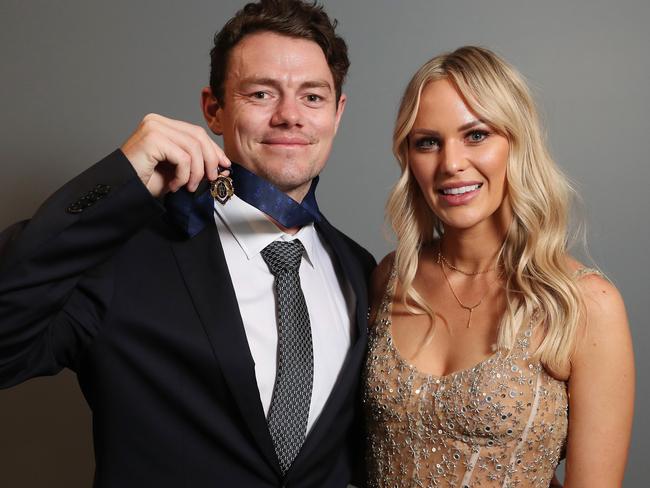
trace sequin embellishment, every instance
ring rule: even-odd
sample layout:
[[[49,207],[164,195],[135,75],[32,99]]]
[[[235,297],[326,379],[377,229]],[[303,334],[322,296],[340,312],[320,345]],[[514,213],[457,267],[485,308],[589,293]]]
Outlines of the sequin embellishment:
[[[498,351],[473,367],[441,377],[424,374],[403,360],[394,346],[390,332],[391,311],[396,275],[393,270],[376,320],[370,331],[369,351],[365,367],[364,406],[367,419],[369,486],[373,488],[430,487],[462,487],[547,488],[565,447],[568,419],[568,404],[566,384],[549,376],[539,362],[531,360],[530,341],[532,325],[522,326],[512,351],[507,354]]]

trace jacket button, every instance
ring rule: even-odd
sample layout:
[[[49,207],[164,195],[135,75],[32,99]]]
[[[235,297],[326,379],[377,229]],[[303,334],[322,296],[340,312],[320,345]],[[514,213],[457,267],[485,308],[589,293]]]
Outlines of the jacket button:
[[[78,206],[82,208],[87,208],[93,205],[94,201],[86,196],[85,195],[78,199],[78,200],[74,205]]]
[[[111,188],[109,185],[99,184],[95,186],[94,191],[99,194],[103,196],[104,196],[110,192]]]

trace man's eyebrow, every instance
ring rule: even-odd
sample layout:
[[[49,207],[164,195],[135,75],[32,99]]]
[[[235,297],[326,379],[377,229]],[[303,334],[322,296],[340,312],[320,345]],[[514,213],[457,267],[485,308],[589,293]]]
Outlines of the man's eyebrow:
[[[250,77],[242,80],[241,84],[245,86],[248,85],[257,85],[270,86],[278,89],[281,87],[281,83],[277,79],[264,77]],[[325,80],[309,80],[304,82],[299,86],[303,89],[316,88],[325,88],[331,91],[332,89],[331,84]]]
[[[301,84],[301,88],[325,88],[329,90],[330,92],[332,89],[330,83],[324,80],[311,80],[305,82]]]
[[[268,86],[279,87],[279,81],[272,78],[252,77],[248,77],[250,78],[245,78],[241,80],[241,85],[263,85]]]

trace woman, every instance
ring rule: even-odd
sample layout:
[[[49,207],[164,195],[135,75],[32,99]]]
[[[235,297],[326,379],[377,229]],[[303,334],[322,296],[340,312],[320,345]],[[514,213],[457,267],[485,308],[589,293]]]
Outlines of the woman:
[[[567,220],[571,188],[547,153],[533,102],[521,75],[490,51],[475,47],[465,47],[432,59],[417,71],[407,88],[399,110],[394,136],[394,151],[403,172],[388,201],[387,212],[398,239],[397,251],[384,259],[373,276],[373,303],[364,400],[368,416],[369,486],[548,487],[560,458],[567,456],[565,487],[621,487],[632,421],[634,377],[631,341],[623,302],[615,287],[599,274],[574,260],[567,253]]]

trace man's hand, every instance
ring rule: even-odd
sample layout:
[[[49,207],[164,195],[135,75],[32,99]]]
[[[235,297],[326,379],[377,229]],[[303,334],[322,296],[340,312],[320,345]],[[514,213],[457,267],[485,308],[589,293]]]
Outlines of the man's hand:
[[[217,178],[219,166],[229,168],[231,163],[222,150],[201,127],[155,114],[147,114],[136,130],[120,148],[129,160],[144,184],[154,197],[160,197],[170,191],[174,192],[185,185],[190,192],[195,191],[204,176],[210,180]]]

